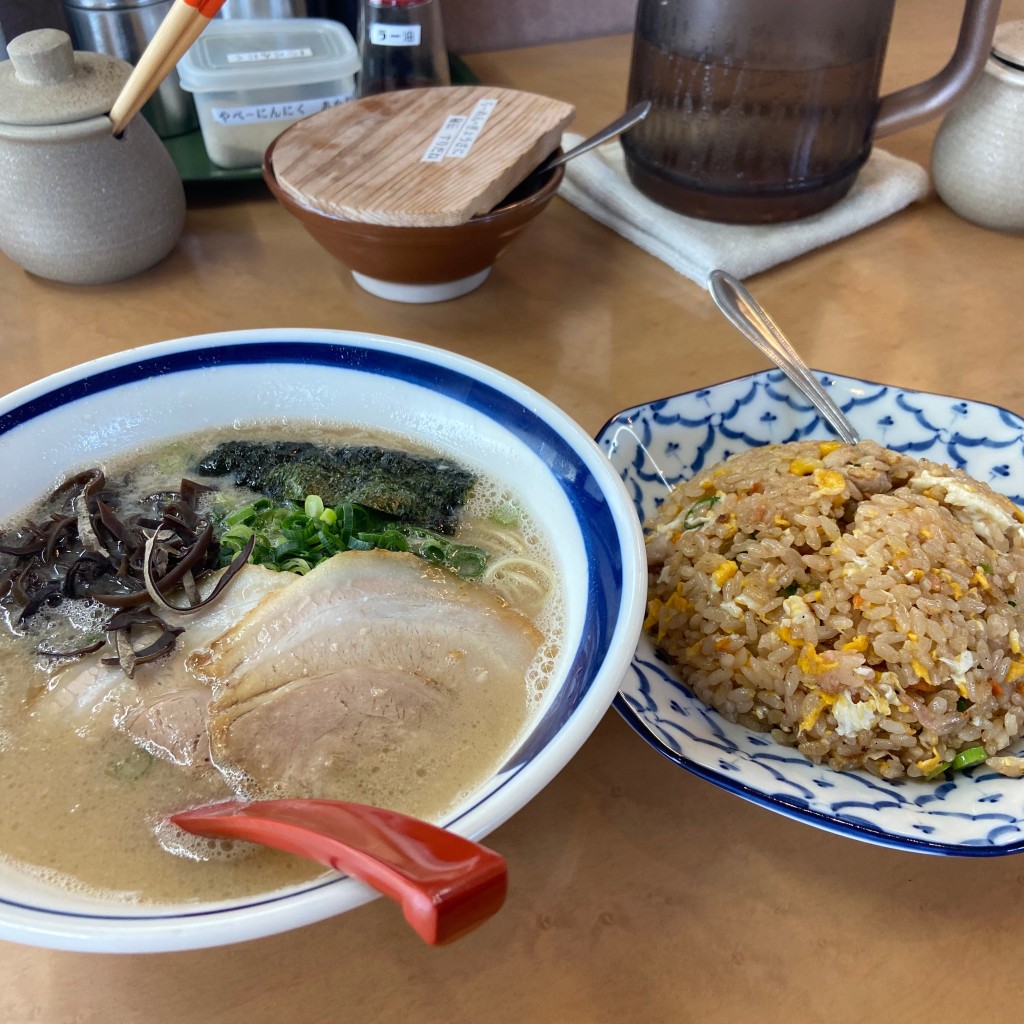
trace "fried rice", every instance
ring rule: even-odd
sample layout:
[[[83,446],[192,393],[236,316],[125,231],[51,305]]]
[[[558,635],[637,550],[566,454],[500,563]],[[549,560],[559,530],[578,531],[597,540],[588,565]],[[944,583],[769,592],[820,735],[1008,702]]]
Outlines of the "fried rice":
[[[952,768],[983,760],[1006,775],[1024,775],[1024,760],[1004,752],[1024,731],[1024,515],[1011,501],[961,471],[892,451],[868,440],[852,446],[829,441],[805,441],[748,450],[733,456],[675,488],[645,526],[649,568],[648,632],[695,696],[730,720],[767,733],[813,760],[837,769],[865,769],[885,779],[945,777]]]

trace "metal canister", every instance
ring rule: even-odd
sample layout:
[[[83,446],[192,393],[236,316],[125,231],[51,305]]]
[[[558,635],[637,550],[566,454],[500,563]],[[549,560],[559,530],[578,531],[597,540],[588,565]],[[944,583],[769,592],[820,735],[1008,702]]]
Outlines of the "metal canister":
[[[132,64],[136,63],[172,5],[172,0],[65,0],[64,5],[75,49],[116,56]],[[192,96],[180,88],[177,72],[173,70],[142,109],[142,113],[161,137],[180,135],[197,129],[198,121]]]
[[[228,0],[221,9],[218,16],[222,18],[234,18],[238,19],[304,17],[308,14],[306,0]]]

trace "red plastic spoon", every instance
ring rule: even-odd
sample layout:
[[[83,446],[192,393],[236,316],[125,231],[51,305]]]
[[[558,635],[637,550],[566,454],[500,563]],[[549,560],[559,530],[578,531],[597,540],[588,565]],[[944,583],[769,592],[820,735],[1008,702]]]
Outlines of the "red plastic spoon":
[[[418,819],[376,807],[339,801],[295,799],[251,802],[228,801],[175,813],[168,820],[188,832],[205,837],[247,840],[306,857],[359,879],[400,904],[407,921],[425,941],[435,946],[451,942],[477,927],[500,909],[507,893],[507,865],[500,855],[468,839]]]

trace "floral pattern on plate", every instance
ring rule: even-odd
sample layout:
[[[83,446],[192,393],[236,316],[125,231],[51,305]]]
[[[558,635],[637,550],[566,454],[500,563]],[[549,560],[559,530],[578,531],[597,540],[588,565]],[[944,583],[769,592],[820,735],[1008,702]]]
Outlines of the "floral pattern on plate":
[[[768,737],[731,723],[693,697],[677,674],[658,659],[651,639],[644,635],[614,703],[621,715],[654,748],[681,767],[752,802],[835,833],[902,850],[948,855],[983,856],[1013,853],[1024,849],[1024,779],[1008,779],[980,765],[934,785],[907,780],[888,782],[864,772],[839,772],[814,764]],[[775,369],[619,412],[596,437],[624,481],[642,520],[651,515],[672,486],[733,453],[764,444],[835,435],[780,372]],[[820,373],[816,374],[861,433],[890,448],[960,468],[1024,505],[1024,419],[1006,410],[986,404]]]

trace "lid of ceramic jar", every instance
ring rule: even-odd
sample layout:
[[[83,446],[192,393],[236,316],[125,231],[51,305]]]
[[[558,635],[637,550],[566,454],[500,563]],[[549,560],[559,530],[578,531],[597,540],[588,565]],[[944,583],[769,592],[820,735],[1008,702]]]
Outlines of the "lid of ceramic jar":
[[[994,34],[992,50],[992,55],[1001,62],[1018,69],[1024,70],[1024,21],[1014,21],[998,25]]]
[[[108,113],[131,70],[130,64],[108,55],[74,50],[67,32],[46,28],[23,33],[7,43],[9,60],[0,63],[0,123],[35,126],[71,123]]]

